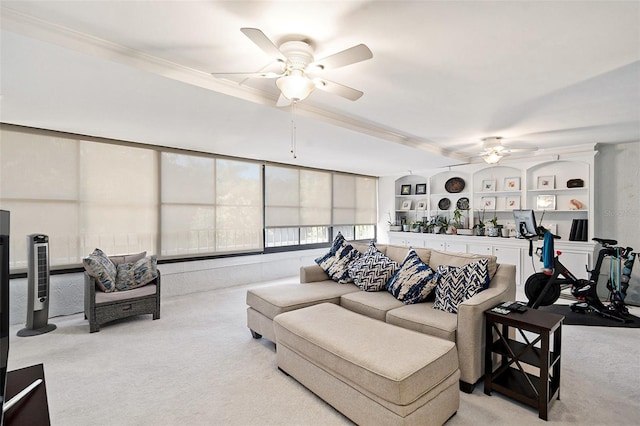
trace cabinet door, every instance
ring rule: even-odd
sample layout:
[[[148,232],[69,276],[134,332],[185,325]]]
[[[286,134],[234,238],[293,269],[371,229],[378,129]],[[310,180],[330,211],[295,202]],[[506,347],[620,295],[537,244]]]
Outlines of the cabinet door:
[[[587,271],[587,266],[592,267],[592,257],[590,253],[583,251],[577,251],[561,250],[562,253],[559,258],[561,263],[566,267],[578,278],[586,279],[590,276]],[[523,250],[524,267],[523,270],[523,282],[526,282],[526,279],[535,272],[540,272],[543,265],[539,257],[534,252],[533,259],[533,267],[531,260],[528,255],[528,248],[525,253]]]
[[[498,264],[512,264],[516,266],[516,284],[519,285],[522,283],[521,270],[521,249],[516,247],[494,246],[493,249],[493,253],[497,258]]]
[[[477,244],[473,243],[475,244],[468,244],[468,248],[467,252],[469,253],[487,255],[491,255],[493,251],[492,250],[492,246],[488,244]]]
[[[466,250],[466,245],[465,243],[457,242],[447,242],[445,245],[445,249],[443,250],[447,251],[465,253],[467,249]]]

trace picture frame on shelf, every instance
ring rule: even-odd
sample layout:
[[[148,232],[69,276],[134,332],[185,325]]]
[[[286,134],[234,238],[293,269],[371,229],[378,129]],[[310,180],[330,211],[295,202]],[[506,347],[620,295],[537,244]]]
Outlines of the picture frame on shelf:
[[[427,201],[425,200],[421,200],[416,203],[416,210],[426,210],[427,205]]]
[[[549,175],[547,176],[539,176],[537,182],[537,189],[555,189],[555,176],[553,175]]]
[[[495,192],[496,190],[496,180],[494,179],[486,179],[482,181],[482,192]]]
[[[425,183],[421,183],[423,184],[416,184],[415,193],[417,195],[422,195],[426,194],[426,190],[427,184]]]
[[[521,201],[520,196],[507,196],[505,199],[505,209],[508,210],[515,210],[520,209],[520,207]]]
[[[537,196],[537,200],[536,207],[537,205],[537,210],[555,210],[556,208],[556,196],[554,195],[539,195]]]
[[[482,209],[485,210],[495,210],[496,208],[496,197],[482,197],[481,199]]]
[[[412,201],[410,200],[403,200],[400,207],[400,210],[407,211],[411,210]]]
[[[520,177],[508,177],[504,179],[504,190],[507,191],[513,191],[520,190]]]
[[[411,195],[411,189],[412,185],[408,184],[404,184],[402,185],[401,186],[401,195]]]

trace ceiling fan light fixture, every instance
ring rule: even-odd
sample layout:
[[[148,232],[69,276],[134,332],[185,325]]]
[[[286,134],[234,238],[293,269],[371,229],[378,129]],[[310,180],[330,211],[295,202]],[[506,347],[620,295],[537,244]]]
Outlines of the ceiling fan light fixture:
[[[303,71],[299,70],[293,70],[287,75],[279,78],[276,82],[277,86],[286,98],[292,101],[300,101],[306,99],[312,91],[316,88],[316,84],[305,75]]]
[[[502,158],[503,157],[500,152],[496,150],[492,150],[491,152],[487,154],[482,157],[486,163],[491,164],[495,164],[499,162]]]

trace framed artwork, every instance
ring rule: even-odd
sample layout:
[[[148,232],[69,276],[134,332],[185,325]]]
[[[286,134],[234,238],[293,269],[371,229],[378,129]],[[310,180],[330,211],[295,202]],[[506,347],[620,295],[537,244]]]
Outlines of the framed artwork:
[[[508,177],[504,179],[504,189],[505,191],[509,191],[520,190],[520,177]]]
[[[426,200],[421,200],[423,201],[418,201],[416,205],[416,210],[426,210],[427,203]]]
[[[406,211],[411,210],[412,201],[410,200],[403,200],[400,209]]]
[[[521,209],[520,208],[520,196],[509,196],[505,198],[505,206],[507,210]]]
[[[495,210],[496,206],[496,197],[482,197],[481,200],[482,205],[482,209],[487,210]]]
[[[401,185],[401,195],[411,195],[411,185],[409,184],[405,185]]]
[[[537,188],[540,189],[555,189],[555,176],[551,175],[553,176],[540,176],[538,177]]]
[[[482,191],[487,192],[492,192],[496,191],[496,181],[497,180],[493,179],[482,180]]]
[[[422,183],[424,184],[416,184],[415,194],[419,195],[422,194],[426,194],[426,183]]]
[[[537,198],[537,209],[540,210],[555,210],[556,208],[556,196],[554,195],[538,195]]]

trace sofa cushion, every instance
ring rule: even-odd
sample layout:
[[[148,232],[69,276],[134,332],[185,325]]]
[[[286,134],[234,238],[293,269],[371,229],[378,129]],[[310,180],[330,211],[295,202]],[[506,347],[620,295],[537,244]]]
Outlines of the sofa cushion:
[[[116,291],[116,279],[117,271],[116,267],[103,251],[98,248],[96,248],[89,256],[83,259],[83,265],[88,274],[96,279],[96,282],[99,288],[104,292],[111,292]]]
[[[388,245],[386,248],[386,255],[397,262],[402,264],[407,255],[410,249],[404,246]],[[416,252],[422,261],[427,264],[431,264],[430,260],[431,256],[431,249],[421,248],[413,248]]]
[[[346,284],[342,285],[330,280],[303,284],[284,284],[272,286],[266,286],[249,289],[246,295],[246,304],[270,319],[281,313],[321,303],[327,302],[336,304],[340,304],[340,296],[352,292],[361,292],[354,284]]]
[[[349,265],[360,257],[362,254],[351,245],[347,243],[342,234],[338,233],[331,247],[329,252],[325,255],[314,260],[327,274],[334,281],[344,284],[353,281],[349,274]]]
[[[431,250],[431,261],[427,263],[436,270],[439,265],[461,266],[472,263],[484,258],[488,260],[488,270],[490,279],[493,278],[497,270],[497,257],[493,255],[486,255],[466,253],[448,252],[435,250]]]
[[[426,264],[422,261],[414,249],[411,248],[400,269],[396,272],[387,285],[388,291],[397,299],[405,304],[412,304],[424,301],[435,287],[438,281],[438,275]]]
[[[374,292],[358,291],[341,296],[340,301],[341,306],[352,311],[381,321],[385,321],[387,312],[404,305],[387,292],[382,291]]]
[[[371,243],[365,253],[361,255],[359,259],[353,262],[349,267],[349,274],[355,284],[361,289],[365,291],[379,291],[383,289],[388,281],[399,268],[399,264],[388,257],[376,248],[375,244]]]
[[[397,326],[455,342],[457,326],[458,316],[452,313],[439,310],[433,309],[433,302],[427,302],[410,305],[404,305],[395,309],[388,311],[386,315],[386,322]]]
[[[363,242],[351,241],[350,244],[360,252],[365,253],[373,242],[374,241],[368,242]],[[386,254],[386,245],[376,245],[379,251],[380,251],[385,254]]]
[[[438,266],[439,281],[436,287],[436,296],[434,304],[434,308],[453,313],[457,313],[458,305],[486,288],[489,282],[488,265],[488,259],[481,259],[476,262],[459,267],[442,265]]]
[[[157,268],[157,257],[153,254],[152,256],[144,257],[133,263],[122,263],[117,265],[116,285],[117,291],[122,291],[131,290],[146,285],[158,277]]]

